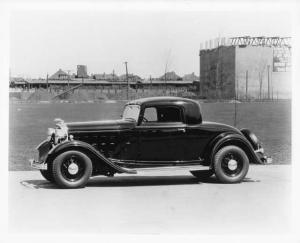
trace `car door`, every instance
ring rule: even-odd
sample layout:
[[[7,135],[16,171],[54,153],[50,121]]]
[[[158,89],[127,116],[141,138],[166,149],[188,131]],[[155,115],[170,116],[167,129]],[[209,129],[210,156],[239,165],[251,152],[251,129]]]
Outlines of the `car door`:
[[[184,150],[185,132],[186,126],[184,122],[182,108],[177,106],[147,106],[142,111],[140,124],[135,128],[138,130],[139,138],[139,149],[137,158],[137,162],[144,166],[151,165],[155,166],[158,165],[172,165],[175,163],[180,163],[184,158]]]
[[[200,162],[203,158],[203,155],[205,151],[205,149],[208,144],[212,139],[214,135],[212,131],[205,129],[201,124],[199,125],[191,125],[187,126],[186,131],[186,142],[185,151],[186,151],[185,155],[185,159],[187,160],[191,160],[195,161],[199,160]]]

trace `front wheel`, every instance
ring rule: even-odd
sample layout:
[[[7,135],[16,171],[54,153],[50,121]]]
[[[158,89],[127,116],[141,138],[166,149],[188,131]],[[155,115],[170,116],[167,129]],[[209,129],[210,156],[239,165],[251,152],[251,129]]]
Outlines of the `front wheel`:
[[[218,180],[224,183],[237,183],[242,181],[245,177],[248,171],[249,167],[249,160],[245,152],[240,148],[236,146],[227,146],[222,148],[218,151],[214,157],[214,168],[215,174]]]
[[[89,157],[83,153],[78,151],[72,150],[74,151],[67,151],[57,156],[53,162],[52,168],[54,181],[62,188],[79,188],[85,186],[92,173],[92,163]]]
[[[53,174],[49,171],[49,169],[45,170],[40,170],[41,175],[47,180],[50,182],[54,182]]]

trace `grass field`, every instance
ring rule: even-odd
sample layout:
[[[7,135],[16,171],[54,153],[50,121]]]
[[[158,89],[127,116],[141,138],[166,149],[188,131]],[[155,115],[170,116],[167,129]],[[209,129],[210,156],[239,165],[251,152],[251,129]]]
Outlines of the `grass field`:
[[[9,116],[9,170],[30,170],[28,163],[28,159],[33,157],[36,152],[35,148],[40,142],[46,138],[47,127],[54,127],[54,118],[59,117],[66,121],[81,121],[105,119],[118,119],[123,109],[124,102],[108,103],[82,103],[78,104],[70,103],[10,103]],[[273,157],[274,164],[287,164],[291,163],[291,103],[287,101],[281,101],[274,103],[269,102],[261,103],[245,103],[237,104],[237,127],[242,128],[246,127],[252,130],[261,140],[267,154]],[[202,103],[203,119],[209,121],[222,122],[233,126],[234,118],[234,104],[226,103]]]

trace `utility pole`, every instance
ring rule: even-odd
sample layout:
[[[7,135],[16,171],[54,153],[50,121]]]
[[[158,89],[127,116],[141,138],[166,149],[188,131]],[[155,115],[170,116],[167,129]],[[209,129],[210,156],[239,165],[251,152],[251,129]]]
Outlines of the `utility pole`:
[[[219,83],[220,85],[219,78],[220,80],[219,75],[220,57],[220,52],[219,43],[219,39],[218,37],[217,50],[217,57],[216,72],[216,79],[215,90],[216,96],[219,100],[220,96],[219,98]]]
[[[240,99],[239,98],[239,92],[238,94],[239,88],[239,81],[237,77],[236,82],[236,100]]]
[[[199,51],[199,96],[203,95],[202,94],[201,79],[201,48]]]
[[[165,85],[164,90],[166,96],[167,90],[167,80],[166,73],[165,71],[164,77],[165,81]]]
[[[270,65],[267,66],[268,76],[268,100],[270,100],[270,76],[269,73],[270,75],[269,69],[270,71]]]
[[[165,85],[164,90],[166,96],[167,90],[167,73],[168,69],[169,61],[171,51],[170,49],[168,55],[165,65],[165,71],[164,69],[165,72],[164,73]]]
[[[246,72],[246,100],[248,100],[248,69]]]
[[[69,85],[70,81],[70,72],[73,70],[63,70],[66,71],[68,74],[68,89],[69,87],[70,83]]]
[[[273,67],[271,70],[270,76],[270,80],[271,82],[270,81],[271,85],[271,98],[273,102]]]
[[[129,62],[125,61],[124,63],[125,63],[126,70],[126,74],[127,88],[127,101],[129,98],[129,87],[128,72],[127,63]]]
[[[215,98],[219,98],[218,91],[218,87],[219,73],[219,61],[218,59],[216,66],[216,72],[215,87]],[[218,58],[219,60],[219,57]]]
[[[262,98],[262,75],[260,71],[259,73],[259,100],[263,99]]]
[[[113,69],[113,83],[115,79],[115,71]]]
[[[237,94],[238,90],[237,91],[238,83],[238,79],[236,79],[235,95],[234,106],[234,127],[236,127],[237,121],[237,104],[238,92]]]
[[[70,77],[70,71],[72,70],[67,70],[68,74],[68,87],[69,89]]]
[[[48,90],[48,86],[49,88],[48,81],[48,72],[46,78],[47,92]]]

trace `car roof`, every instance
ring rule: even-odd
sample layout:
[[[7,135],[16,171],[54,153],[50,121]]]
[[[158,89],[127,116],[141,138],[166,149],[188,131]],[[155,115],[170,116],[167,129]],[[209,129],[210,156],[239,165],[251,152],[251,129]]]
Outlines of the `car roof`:
[[[135,104],[138,105],[142,105],[146,103],[166,103],[181,101],[183,101],[189,103],[197,103],[197,102],[191,99],[184,98],[180,97],[166,96],[162,96],[160,97],[152,97],[144,98],[133,100],[127,103],[127,105],[131,105]]]

